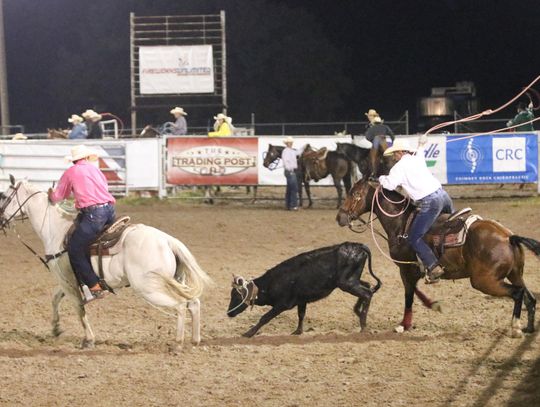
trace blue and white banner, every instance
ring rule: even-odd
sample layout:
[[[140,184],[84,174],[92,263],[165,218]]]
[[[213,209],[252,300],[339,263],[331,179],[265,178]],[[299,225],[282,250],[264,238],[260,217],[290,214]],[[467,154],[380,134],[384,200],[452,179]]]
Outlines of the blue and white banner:
[[[463,138],[468,135],[448,136],[446,145],[447,175],[448,184],[512,183],[532,183],[538,181],[538,136],[534,133],[524,133],[508,134],[482,135],[469,138]]]

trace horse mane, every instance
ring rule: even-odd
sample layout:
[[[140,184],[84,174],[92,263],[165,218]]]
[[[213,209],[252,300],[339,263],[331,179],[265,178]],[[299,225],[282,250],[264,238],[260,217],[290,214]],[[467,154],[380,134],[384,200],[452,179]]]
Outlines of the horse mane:
[[[53,208],[62,218],[73,220],[77,215],[78,211],[74,207],[70,208],[68,205],[63,205],[59,203],[57,204],[49,204],[49,206]],[[31,194],[40,192],[47,193],[37,188],[37,187],[26,180],[19,181],[20,185],[24,187],[27,192]]]

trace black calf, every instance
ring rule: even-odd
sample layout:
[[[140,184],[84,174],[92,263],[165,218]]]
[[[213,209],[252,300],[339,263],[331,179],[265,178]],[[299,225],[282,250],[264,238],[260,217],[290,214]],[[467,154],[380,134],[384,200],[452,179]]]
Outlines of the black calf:
[[[368,311],[372,295],[381,287],[381,281],[374,275],[371,265],[371,254],[367,246],[357,243],[346,242],[338,245],[322,248],[298,255],[277,265],[258,278],[251,280],[247,280],[238,276],[233,277],[233,287],[231,291],[231,299],[227,313],[229,317],[234,317],[244,311],[248,306],[259,305],[269,305],[273,308],[262,316],[258,323],[242,335],[250,338],[257,333],[260,328],[282,312],[297,307],[299,320],[297,329],[292,333],[298,335],[303,332],[303,324],[307,303],[316,301],[326,297],[337,287],[359,298],[354,307],[354,312],[358,315],[361,329],[365,328]],[[374,288],[360,278],[367,258],[370,273],[377,282]]]

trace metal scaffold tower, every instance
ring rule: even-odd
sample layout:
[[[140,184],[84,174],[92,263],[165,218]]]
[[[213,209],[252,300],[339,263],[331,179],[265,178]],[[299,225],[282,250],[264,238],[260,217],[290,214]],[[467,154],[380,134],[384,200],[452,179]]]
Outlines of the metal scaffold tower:
[[[137,113],[143,110],[162,109],[177,104],[191,109],[216,107],[226,113],[227,103],[225,12],[221,10],[220,14],[198,15],[156,16],[140,16],[130,13],[131,106],[131,128],[134,136],[137,126]],[[185,67],[188,63],[181,56],[175,59],[181,62],[171,67],[171,63],[162,62],[164,67],[141,70],[147,50],[160,47],[170,47],[164,51],[182,52],[183,47],[187,48],[205,45],[207,50],[211,50],[211,68],[199,68],[190,66],[188,74]],[[144,72],[171,74],[174,78],[184,75],[190,75],[196,79],[206,73],[210,69],[213,78],[211,86],[200,91],[196,87],[192,89],[184,89],[180,83],[175,87],[171,84],[171,89],[148,91],[145,82]]]

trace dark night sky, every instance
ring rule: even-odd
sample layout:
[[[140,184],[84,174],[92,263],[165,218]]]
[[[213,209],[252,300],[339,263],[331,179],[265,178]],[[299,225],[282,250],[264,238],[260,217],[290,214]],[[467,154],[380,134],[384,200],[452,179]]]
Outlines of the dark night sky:
[[[26,125],[28,131],[43,131],[46,127],[65,126],[68,115],[95,106],[100,110],[113,112],[129,122],[129,11],[144,15],[216,13],[223,8],[227,14],[227,28],[229,112],[237,122],[247,122],[254,111],[258,121],[301,121],[360,120],[367,108],[374,107],[387,117],[395,118],[406,109],[414,110],[417,97],[429,95],[431,86],[450,86],[461,79],[475,81],[482,107],[492,107],[508,99],[540,73],[540,56],[537,43],[540,30],[540,1],[501,1],[463,0],[418,1],[228,0],[147,1],[139,0],[46,0],[4,0],[11,116],[11,122]],[[190,116],[193,124],[207,124],[195,114]],[[166,120],[168,112],[147,119]]]

